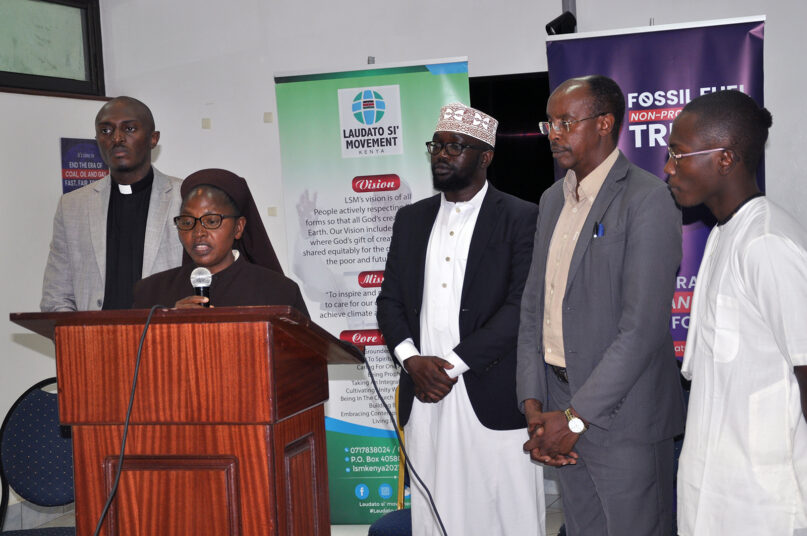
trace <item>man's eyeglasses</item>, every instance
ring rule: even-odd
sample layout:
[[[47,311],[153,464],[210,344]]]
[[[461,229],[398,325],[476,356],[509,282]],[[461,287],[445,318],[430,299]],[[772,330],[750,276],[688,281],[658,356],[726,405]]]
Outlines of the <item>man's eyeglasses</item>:
[[[210,214],[206,214],[198,218],[184,215],[177,216],[173,220],[175,225],[179,230],[186,231],[192,230],[196,225],[197,220],[206,229],[211,230],[219,228],[222,224],[225,218],[237,218],[237,216],[232,215]]]
[[[539,129],[542,135],[548,136],[553,131],[557,133],[570,132],[572,125],[584,121],[596,118],[606,114],[608,112],[603,112],[587,117],[581,119],[564,121],[539,122]]]
[[[429,153],[434,156],[439,155],[442,150],[445,149],[446,154],[450,156],[458,156],[466,149],[489,150],[485,147],[452,142],[444,144],[439,142],[426,142],[426,146]]]
[[[714,152],[730,150],[726,148],[716,148],[697,151],[686,153],[675,153],[673,149],[669,146],[667,146],[667,150],[669,157],[669,159],[673,161],[676,166],[679,160],[683,158],[688,157],[712,153]]]

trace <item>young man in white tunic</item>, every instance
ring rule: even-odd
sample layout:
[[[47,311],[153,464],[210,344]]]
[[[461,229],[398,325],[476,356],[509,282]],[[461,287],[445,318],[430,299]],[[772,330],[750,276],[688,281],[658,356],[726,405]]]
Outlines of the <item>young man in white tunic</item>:
[[[493,157],[497,121],[484,113],[460,104],[444,106],[432,140],[426,144],[430,154],[434,188],[442,193],[401,209],[397,214],[378,304],[378,322],[389,347],[401,364],[399,410],[411,462],[431,492],[447,533],[452,536],[545,535],[542,469],[521,448],[528,434],[515,395],[516,346],[520,300],[530,263],[538,206],[498,191],[486,181],[486,171]],[[411,478],[413,534],[419,536],[443,534],[421,486]]]
[[[699,97],[686,106],[675,121],[669,140],[670,158],[665,167],[671,191],[679,204],[688,208],[703,203],[719,221],[709,236],[697,280],[682,374],[692,382],[687,423],[678,474],[678,527],[680,535],[714,535],[795,536],[807,533],[807,328],[807,232],[797,221],[761,194],[754,177],[772,121],[770,113],[740,91],[724,91]]]

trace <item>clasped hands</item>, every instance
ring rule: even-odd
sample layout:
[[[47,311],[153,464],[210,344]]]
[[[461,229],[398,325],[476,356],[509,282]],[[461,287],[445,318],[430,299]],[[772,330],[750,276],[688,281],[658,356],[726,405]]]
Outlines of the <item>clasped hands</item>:
[[[562,411],[543,412],[541,403],[533,399],[525,400],[525,411],[530,439],[524,444],[524,450],[529,451],[532,459],[549,466],[562,466],[576,463],[578,454],[572,450],[579,436],[569,429],[567,419]],[[440,401],[450,392],[457,379],[449,377],[445,370],[453,368],[452,364],[446,360],[435,356],[425,356],[415,355],[405,360],[403,365],[415,384],[415,396],[423,403],[435,403]]]
[[[435,356],[426,356],[414,355],[404,361],[404,368],[415,384],[415,396],[423,403],[436,403],[443,399],[451,390],[457,379],[449,377],[445,370],[455,367],[449,361]]]
[[[534,399],[525,400],[525,414],[527,419],[528,431],[530,439],[524,443],[523,449],[529,452],[532,459],[546,465],[557,467],[576,463],[579,454],[571,450],[580,436],[569,429],[567,417],[560,411],[543,412],[541,403]]]

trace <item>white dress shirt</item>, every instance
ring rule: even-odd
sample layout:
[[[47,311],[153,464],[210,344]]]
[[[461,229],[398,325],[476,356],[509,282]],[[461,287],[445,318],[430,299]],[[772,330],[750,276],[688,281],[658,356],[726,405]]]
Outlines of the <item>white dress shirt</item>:
[[[403,366],[406,359],[415,355],[435,355],[448,361],[455,367],[446,371],[454,379],[470,368],[452,349],[460,342],[459,317],[464,276],[473,232],[488,186],[486,181],[481,190],[468,202],[449,202],[441,193],[441,204],[430,235],[427,251],[422,305],[420,319],[421,346],[423,354],[415,347],[412,339],[408,338],[397,345],[394,353]]]

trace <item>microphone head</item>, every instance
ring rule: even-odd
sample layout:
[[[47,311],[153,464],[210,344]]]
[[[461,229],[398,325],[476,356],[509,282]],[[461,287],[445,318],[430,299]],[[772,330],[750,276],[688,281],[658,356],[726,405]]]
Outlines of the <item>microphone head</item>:
[[[192,272],[190,278],[191,285],[195,288],[205,287],[209,287],[212,282],[212,274],[207,268],[203,267],[196,267]]]

